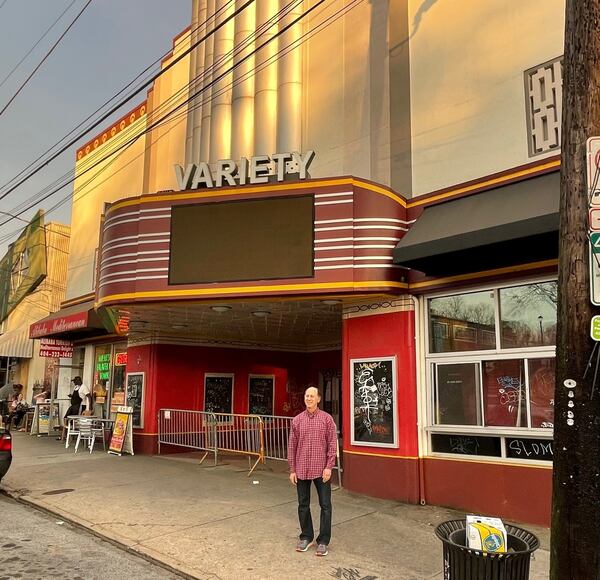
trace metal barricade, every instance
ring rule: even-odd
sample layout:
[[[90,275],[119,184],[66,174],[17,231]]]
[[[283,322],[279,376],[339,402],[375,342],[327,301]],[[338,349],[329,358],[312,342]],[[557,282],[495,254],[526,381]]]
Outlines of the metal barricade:
[[[197,411],[174,409],[160,409],[158,417],[158,453],[161,454],[161,445],[169,445],[206,451],[200,462],[201,464],[209,453],[213,453],[215,467],[217,463],[217,451],[215,431],[217,421],[214,414],[201,411]]]
[[[222,452],[247,455],[249,458],[256,457],[256,460],[250,469],[248,476],[252,473],[260,461],[264,463],[265,459],[264,450],[264,426],[261,417],[254,415],[213,413],[216,421],[215,431],[216,439],[216,448]]]
[[[217,465],[219,452],[246,455],[250,461],[249,476],[260,462],[265,463],[266,459],[281,461],[288,461],[288,443],[293,417],[279,416],[217,413],[175,409],[160,409],[158,417],[158,453],[161,454],[161,444],[206,451],[199,463],[202,463],[209,453],[213,453],[215,466]],[[339,441],[336,437],[336,467],[338,474],[339,487],[342,486],[341,476],[342,470],[340,460]]]

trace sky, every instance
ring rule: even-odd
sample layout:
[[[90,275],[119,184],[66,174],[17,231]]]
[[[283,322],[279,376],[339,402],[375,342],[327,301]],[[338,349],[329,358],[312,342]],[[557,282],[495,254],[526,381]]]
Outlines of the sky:
[[[52,146],[148,66],[171,49],[173,38],[189,25],[191,18],[191,0],[93,0],[82,15],[11,105],[0,116],[0,189],[40,155]],[[76,0],[58,23],[31,54],[3,84],[6,76],[73,0],[0,0],[0,112],[88,0]],[[0,212],[12,212],[20,203],[34,195],[74,168],[76,149],[111,123],[111,117],[22,186],[0,201]],[[0,258],[26,224],[13,219],[0,228]],[[73,191],[71,184],[21,217],[30,219],[40,207],[46,210]],[[46,221],[70,222],[70,201],[47,215]],[[145,99],[145,91],[127,104],[112,117],[119,118]]]

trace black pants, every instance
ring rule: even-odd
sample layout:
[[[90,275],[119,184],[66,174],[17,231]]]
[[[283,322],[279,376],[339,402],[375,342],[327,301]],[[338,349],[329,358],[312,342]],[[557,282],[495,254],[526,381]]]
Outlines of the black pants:
[[[329,544],[331,536],[332,508],[331,499],[331,480],[324,483],[321,477],[313,480],[302,480],[298,479],[297,484],[299,522],[301,529],[300,539],[304,539],[310,542],[314,539],[314,532],[310,506],[311,484],[314,482],[318,494],[320,509],[320,522],[319,535],[317,538],[317,544]]]

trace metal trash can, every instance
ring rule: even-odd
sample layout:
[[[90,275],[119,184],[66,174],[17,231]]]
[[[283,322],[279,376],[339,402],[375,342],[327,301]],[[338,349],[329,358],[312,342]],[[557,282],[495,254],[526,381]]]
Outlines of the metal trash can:
[[[531,554],[539,547],[539,541],[536,536],[524,529],[509,525],[505,526],[507,534],[507,552],[502,553],[486,552],[466,547],[466,520],[451,520],[437,526],[435,532],[437,536],[443,543],[443,562],[444,580],[528,580],[529,576]]]

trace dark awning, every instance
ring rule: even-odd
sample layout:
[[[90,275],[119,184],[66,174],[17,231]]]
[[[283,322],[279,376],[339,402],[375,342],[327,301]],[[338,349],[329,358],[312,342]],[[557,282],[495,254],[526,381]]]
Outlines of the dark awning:
[[[31,325],[29,331],[29,337],[34,338],[51,337],[68,339],[73,340],[106,334],[107,332],[94,309],[94,301],[90,300],[79,304],[61,309]]]
[[[428,207],[394,249],[394,263],[432,275],[447,275],[478,271],[555,258],[558,254],[559,198],[559,173],[555,172],[536,178],[502,187],[494,190]]]

